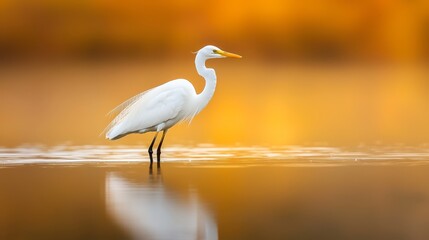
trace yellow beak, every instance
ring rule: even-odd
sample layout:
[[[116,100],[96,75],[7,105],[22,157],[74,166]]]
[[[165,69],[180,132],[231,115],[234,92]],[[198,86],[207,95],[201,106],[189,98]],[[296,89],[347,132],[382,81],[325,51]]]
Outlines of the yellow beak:
[[[237,58],[241,58],[243,57],[237,54],[231,53],[221,50],[217,50],[216,52],[221,55],[227,57]]]

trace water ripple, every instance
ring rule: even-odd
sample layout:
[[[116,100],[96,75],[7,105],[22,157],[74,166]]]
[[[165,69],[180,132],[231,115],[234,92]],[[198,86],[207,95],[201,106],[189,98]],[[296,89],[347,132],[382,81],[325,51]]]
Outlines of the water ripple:
[[[271,164],[294,166],[331,166],[354,165],[393,165],[397,164],[420,165],[429,163],[429,148],[383,147],[361,147],[353,149],[348,149],[333,147],[307,147],[299,146],[265,147],[258,146],[244,147],[220,147],[209,145],[202,145],[194,147],[181,146],[168,147],[164,149],[162,162],[188,162],[196,163],[192,166],[206,167],[221,166],[227,167],[248,166]],[[0,148],[0,165],[42,164],[119,163],[147,162],[148,158],[145,148],[134,146],[114,146],[116,147],[98,145],[68,146],[59,145],[50,147],[36,146],[30,146],[11,148]],[[211,161],[213,164],[200,163],[203,161]]]

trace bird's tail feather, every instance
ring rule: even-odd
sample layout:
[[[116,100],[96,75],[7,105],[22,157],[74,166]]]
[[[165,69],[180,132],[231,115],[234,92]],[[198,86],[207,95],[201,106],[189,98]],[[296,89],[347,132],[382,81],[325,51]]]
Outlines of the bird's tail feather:
[[[115,126],[109,130],[106,134],[106,139],[113,140],[119,139],[120,138],[126,135],[128,133],[123,133],[123,131],[121,131],[118,125],[116,126]]]

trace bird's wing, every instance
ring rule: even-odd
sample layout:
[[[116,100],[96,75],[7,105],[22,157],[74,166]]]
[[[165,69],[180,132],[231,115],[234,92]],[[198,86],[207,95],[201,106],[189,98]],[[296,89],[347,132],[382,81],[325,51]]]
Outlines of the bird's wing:
[[[176,118],[184,106],[189,95],[190,86],[194,92],[192,85],[187,81],[173,81],[142,93],[121,104],[116,108],[123,109],[110,124],[107,128],[107,133],[114,129],[116,133],[111,135],[121,135],[132,132],[137,132],[146,129],[152,128],[163,122]]]
[[[130,98],[119,105],[107,113],[108,116],[110,116],[114,114],[114,113],[118,113],[118,114],[109,124],[103,131],[101,134],[103,134],[107,133],[125,117],[129,111],[131,106],[133,105],[146,94],[149,90],[138,94]]]
[[[178,88],[174,88],[164,89],[161,91],[154,90],[147,94],[143,100],[143,98],[135,103],[134,105],[130,106],[129,111],[125,117],[127,121],[130,125],[134,126],[132,130],[141,130],[141,129],[153,127],[168,120],[176,118],[177,116],[183,108],[187,98],[186,91],[180,87]]]

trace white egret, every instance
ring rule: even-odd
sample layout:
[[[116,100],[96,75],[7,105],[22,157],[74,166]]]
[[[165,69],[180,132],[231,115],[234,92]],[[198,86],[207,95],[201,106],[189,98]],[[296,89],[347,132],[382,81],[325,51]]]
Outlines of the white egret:
[[[205,67],[205,63],[207,59],[228,57],[241,58],[239,55],[224,51],[214,46],[209,45],[202,48],[196,53],[195,64],[198,74],[205,79],[205,87],[201,93],[197,94],[192,84],[188,81],[184,79],[176,79],[154,88],[141,93],[126,101],[112,111],[121,111],[110,124],[107,128],[106,133],[106,138],[110,140],[115,140],[132,133],[143,133],[156,131],[156,133],[149,147],[148,151],[151,163],[153,162],[152,153],[152,148],[159,132],[163,132],[160,142],[157,149],[157,160],[160,161],[161,147],[165,136],[168,130],[177,123],[183,120],[190,120],[206,106],[212,97],[214,93],[216,85],[216,74],[214,69]]]

